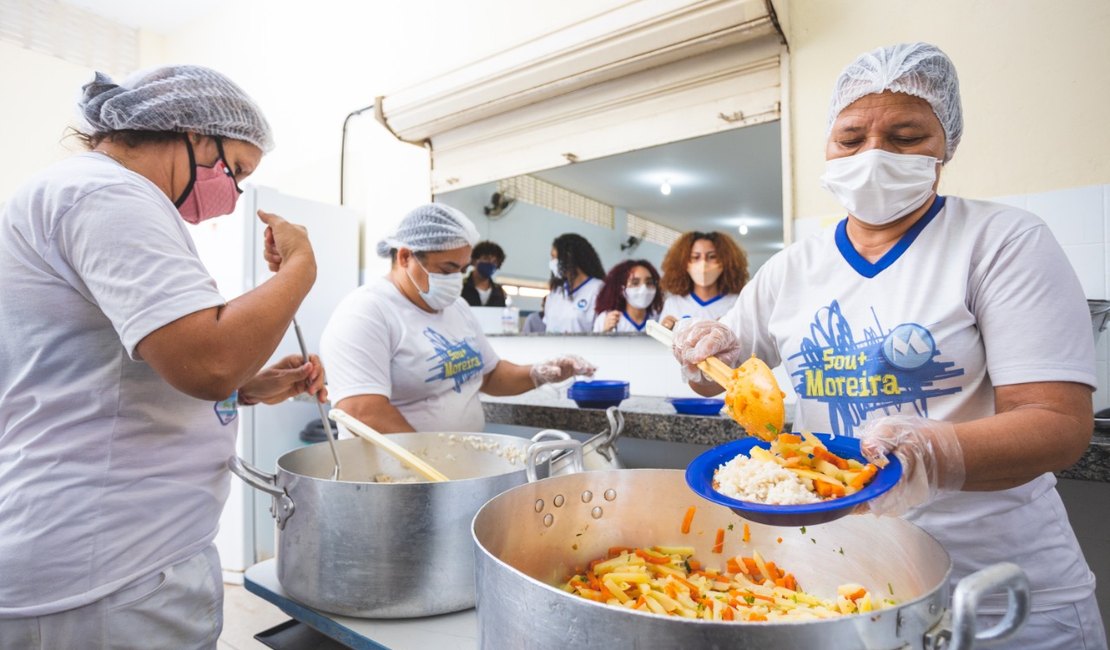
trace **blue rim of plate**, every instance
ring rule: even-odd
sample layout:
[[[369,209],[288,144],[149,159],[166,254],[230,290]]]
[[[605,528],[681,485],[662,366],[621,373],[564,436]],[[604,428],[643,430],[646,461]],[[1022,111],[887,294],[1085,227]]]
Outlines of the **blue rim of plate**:
[[[888,456],[889,463],[878,471],[872,481],[860,491],[847,496],[811,504],[789,505],[774,505],[743,501],[726,496],[712,488],[712,479],[717,468],[738,455],[748,455],[754,446],[769,448],[770,443],[753,437],[748,437],[709,449],[695,458],[686,469],[686,483],[696,494],[714,503],[728,507],[742,516],[762,523],[789,526],[823,523],[848,514],[858,505],[882,495],[897,484],[903,473],[902,465],[895,456]],[[839,456],[865,462],[860,451],[859,439],[825,434],[815,434],[830,451]]]
[[[719,415],[720,411],[724,408],[725,403],[723,399],[709,398],[667,398],[666,401],[672,404],[677,412],[683,414],[708,415]]]

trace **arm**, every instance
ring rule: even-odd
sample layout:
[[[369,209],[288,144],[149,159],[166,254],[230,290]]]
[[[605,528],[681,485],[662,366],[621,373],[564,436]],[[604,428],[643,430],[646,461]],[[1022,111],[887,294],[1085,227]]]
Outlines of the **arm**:
[[[205,309],[180,318],[150,333],[139,342],[136,351],[160,376],[177,389],[199,399],[221,400],[253,378],[278,345],[301,302],[310,290],[316,275],[315,259],[304,228],[289,223],[277,216],[260,212],[259,217],[267,226],[266,257],[275,275],[260,286],[221,307]]]
[[[531,375],[532,366],[524,366],[511,363],[501,359],[496,367],[483,378],[481,392],[493,396],[502,396],[517,395],[533,389],[535,385]]]
[[[401,413],[384,395],[359,395],[346,398],[339,401],[336,406],[377,431],[381,433],[392,433],[415,432],[414,428]]]
[[[963,490],[1000,490],[1023,484],[1044,473],[1064,469],[1075,463],[1087,449],[1093,432],[1093,412],[1091,390],[1087,385],[1067,382],[1041,382],[995,387],[996,415],[956,425],[955,429],[963,452],[967,478]]]

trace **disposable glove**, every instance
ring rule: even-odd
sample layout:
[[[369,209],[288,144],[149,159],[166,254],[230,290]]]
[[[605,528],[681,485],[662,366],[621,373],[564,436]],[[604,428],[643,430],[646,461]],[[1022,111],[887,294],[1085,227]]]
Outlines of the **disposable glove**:
[[[547,384],[558,383],[579,375],[592,376],[596,370],[594,366],[584,359],[576,355],[565,355],[535,364],[531,367],[530,376],[535,386],[539,387]]]
[[[960,490],[964,484],[966,473],[963,453],[953,424],[907,415],[897,415],[868,420],[860,429],[861,451],[868,461],[881,468],[889,462],[885,454],[893,453],[903,465],[903,478],[889,492],[867,503],[867,510],[875,514],[897,516],[930,503],[943,494]]]
[[[672,352],[682,366],[683,381],[699,383],[713,383],[704,375],[696,365],[710,356],[716,356],[730,367],[736,367],[740,354],[739,343],[734,333],[726,326],[715,320],[682,319],[677,322],[674,329],[675,334],[672,343]]]

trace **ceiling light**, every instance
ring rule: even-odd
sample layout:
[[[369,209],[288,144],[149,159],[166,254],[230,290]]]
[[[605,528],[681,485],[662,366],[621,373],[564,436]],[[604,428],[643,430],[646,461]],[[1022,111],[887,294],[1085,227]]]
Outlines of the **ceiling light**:
[[[661,194],[666,195],[670,195],[672,189],[668,179],[663,182],[660,186],[660,190]]]
[[[743,223],[741,223],[738,228],[738,231],[740,235],[747,235],[749,230],[747,224]]]

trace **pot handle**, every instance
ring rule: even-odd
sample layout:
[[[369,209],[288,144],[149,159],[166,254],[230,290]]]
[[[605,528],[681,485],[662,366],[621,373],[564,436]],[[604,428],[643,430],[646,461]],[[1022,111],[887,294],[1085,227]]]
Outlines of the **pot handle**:
[[[951,610],[952,615],[951,638],[949,643],[943,646],[947,650],[969,650],[979,642],[1003,640],[1010,637],[1024,624],[1029,615],[1031,598],[1029,581],[1024,572],[1014,563],[998,563],[978,571],[959,581],[954,592]],[[1008,595],[1007,609],[1001,621],[987,630],[976,631],[976,610],[984,597],[1004,589]]]
[[[570,474],[584,472],[582,443],[572,439],[556,439],[536,442],[529,446],[527,451],[526,474],[528,482],[534,482],[538,480],[537,465],[543,462],[550,462],[554,457],[556,451],[568,451],[571,464]]]
[[[227,460],[227,465],[230,471],[252,487],[268,494],[272,497],[270,512],[275,519],[279,530],[284,528],[284,524],[293,513],[295,508],[295,504],[285,491],[276,485],[277,478],[276,474],[269,474],[251,465],[237,456],[232,456]]]

